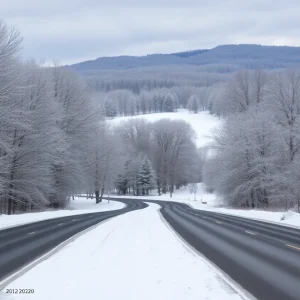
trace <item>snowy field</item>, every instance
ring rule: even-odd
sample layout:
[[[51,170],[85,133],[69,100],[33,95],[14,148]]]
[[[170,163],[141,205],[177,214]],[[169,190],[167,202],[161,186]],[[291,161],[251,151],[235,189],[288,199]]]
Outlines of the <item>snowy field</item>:
[[[196,194],[196,202],[194,195],[190,193],[189,188],[181,188],[180,190],[176,190],[171,199],[169,194],[160,196],[154,192],[149,196],[124,196],[130,198],[134,198],[148,200],[163,200],[176,201],[188,204],[196,209],[205,210],[227,214],[235,215],[242,217],[277,223],[277,224],[300,227],[300,214],[295,212],[290,211],[286,212],[273,212],[258,210],[244,210],[232,209],[220,207],[223,203],[216,198],[215,194],[207,193],[204,185],[199,183],[198,186],[198,190]],[[113,197],[125,197],[121,196],[113,195]],[[201,203],[206,201],[206,204]]]
[[[91,199],[81,198],[76,197],[74,200],[70,200],[70,204],[68,209],[53,211],[38,212],[32,213],[27,213],[15,215],[0,215],[0,229],[4,229],[10,227],[44,220],[73,215],[105,211],[112,210],[122,209],[125,205],[121,203],[117,202],[112,202],[108,203],[106,199],[101,204],[95,204],[95,199]]]
[[[157,121],[165,118],[173,120],[183,120],[189,123],[196,133],[197,137],[196,143],[199,148],[205,146],[211,142],[211,136],[215,130],[221,127],[222,121],[215,116],[212,115],[207,112],[201,112],[197,114],[191,113],[185,109],[179,109],[178,112],[168,113],[162,113],[148,114],[129,117],[118,117],[114,119],[109,121],[113,125],[118,125],[120,122],[129,120],[134,119],[142,118],[151,122]]]
[[[31,295],[0,295],[6,300],[64,300],[68,299],[77,300],[90,299],[121,300],[205,300],[239,300],[243,299],[228,280],[205,259],[189,250],[179,239],[162,221],[157,211],[159,206],[151,203],[148,208],[140,211],[127,213],[102,224],[72,242],[50,258],[44,261],[8,286],[9,289],[27,288],[34,289],[35,293]]]

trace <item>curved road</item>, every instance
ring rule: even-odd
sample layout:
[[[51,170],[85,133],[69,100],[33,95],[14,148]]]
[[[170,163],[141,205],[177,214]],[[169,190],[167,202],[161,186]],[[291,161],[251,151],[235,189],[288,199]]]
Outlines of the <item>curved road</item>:
[[[160,205],[162,215],[178,234],[191,245],[226,273],[257,299],[262,300],[300,300],[300,230],[290,227],[223,214],[193,209],[188,205],[176,202],[144,200],[146,202],[152,202]],[[131,201],[140,201],[135,199]]]
[[[161,211],[163,216],[174,229],[190,244],[214,263],[255,297],[260,300],[300,300],[300,230],[273,224],[222,214],[203,211],[195,210],[184,204],[171,204],[165,203]]]
[[[110,218],[135,210],[147,207],[148,205],[142,202],[124,200],[120,201],[128,205],[125,208],[117,210],[103,212],[69,216],[31,223],[26,225],[19,226],[6,229],[0,231],[0,282],[16,271],[57,246],[61,243],[78,233],[98,223]]]
[[[196,249],[204,255],[259,300],[300,300],[300,230],[289,227],[233,216],[205,211],[196,210],[185,204],[175,202],[144,200],[146,202],[152,202],[160,205],[162,215],[178,234]],[[104,220],[133,210],[145,208],[147,205],[142,200],[132,199],[109,198],[109,199],[126,203],[127,207],[121,210],[66,217],[39,222],[0,231],[0,280],[4,278],[21,267],[75,234],[87,228]]]

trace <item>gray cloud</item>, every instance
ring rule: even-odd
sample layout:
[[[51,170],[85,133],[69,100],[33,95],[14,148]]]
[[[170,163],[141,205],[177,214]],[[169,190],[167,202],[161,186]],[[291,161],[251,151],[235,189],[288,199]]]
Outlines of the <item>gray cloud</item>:
[[[17,26],[21,31],[24,37],[23,52],[24,57],[43,58],[49,62],[56,59],[62,63],[70,63],[95,58],[100,56],[127,55],[142,55],[150,53],[181,51],[191,49],[211,48],[220,44],[237,43],[255,43],[277,45],[287,45],[300,46],[300,37],[299,33],[300,23],[300,5],[299,0],[284,1],[280,0],[212,0],[208,1],[198,0],[153,0],[149,1],[137,0],[113,0],[109,1],[89,0],[53,0],[49,1],[31,0],[0,1],[0,9],[2,17],[10,24]]]

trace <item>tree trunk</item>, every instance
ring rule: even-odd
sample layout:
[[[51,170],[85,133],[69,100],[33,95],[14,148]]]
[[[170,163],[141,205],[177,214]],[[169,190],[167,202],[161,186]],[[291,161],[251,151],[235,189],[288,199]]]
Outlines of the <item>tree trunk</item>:
[[[161,186],[160,181],[157,181],[157,188],[159,196],[161,195]]]
[[[8,211],[7,212],[9,216],[10,214],[11,216],[12,212],[13,201],[11,197],[9,197],[8,204]]]
[[[254,194],[252,190],[251,193],[251,207],[254,208],[255,208],[254,198]]]
[[[95,193],[96,200],[96,204],[98,204],[100,202],[99,195],[99,190],[96,190]]]
[[[13,214],[17,214],[15,213],[18,212],[18,206],[16,202],[14,200],[13,202]]]
[[[104,187],[101,188],[100,202],[102,202],[104,191]]]
[[[174,184],[171,184],[170,189],[170,197],[172,198],[174,191]]]

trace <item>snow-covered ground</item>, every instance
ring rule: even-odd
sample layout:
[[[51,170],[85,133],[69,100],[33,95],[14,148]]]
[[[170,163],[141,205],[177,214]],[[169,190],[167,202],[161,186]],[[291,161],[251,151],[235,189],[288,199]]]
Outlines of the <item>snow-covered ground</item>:
[[[190,192],[189,188],[181,188],[180,190],[176,190],[171,199],[169,194],[165,195],[159,196],[154,192],[149,196],[124,196],[130,198],[134,198],[148,200],[163,200],[176,201],[188,204],[196,209],[212,211],[221,213],[234,215],[242,217],[256,219],[270,222],[274,222],[279,224],[300,227],[300,214],[295,212],[290,211],[286,212],[277,212],[257,210],[246,210],[233,209],[222,207],[221,208],[222,202],[217,199],[216,195],[214,194],[207,193],[203,184],[198,184],[198,189],[196,195],[196,201],[194,195]],[[115,195],[112,197],[124,197]],[[206,201],[206,204],[201,203]]]
[[[224,276],[204,258],[192,252],[162,221],[157,211],[159,206],[151,203],[146,209],[125,214],[113,219],[98,226],[69,244],[60,251],[38,265],[5,288],[12,289],[17,289],[21,288],[34,289],[34,294],[18,294],[14,295],[0,294],[6,300],[64,300],[68,299],[77,300],[87,299],[124,300],[196,300],[200,299],[213,300],[242,300],[242,298]]]
[[[179,109],[178,112],[168,113],[162,113],[148,114],[129,117],[118,117],[109,121],[113,125],[118,125],[120,122],[133,119],[142,118],[151,122],[166,118],[173,120],[183,120],[189,123],[196,133],[197,137],[196,143],[199,148],[205,146],[211,142],[211,137],[215,130],[221,127],[223,121],[217,118],[217,117],[212,115],[207,112],[201,112],[197,114],[191,113],[185,109]]]
[[[114,202],[105,200],[99,204],[95,204],[95,199],[88,199],[80,197],[76,197],[74,200],[70,200],[70,204],[68,209],[53,211],[38,212],[32,213],[28,213],[13,215],[0,215],[0,229],[2,229],[10,227],[44,220],[49,219],[67,216],[74,215],[89,213],[104,211],[121,209],[125,205],[119,202]]]

